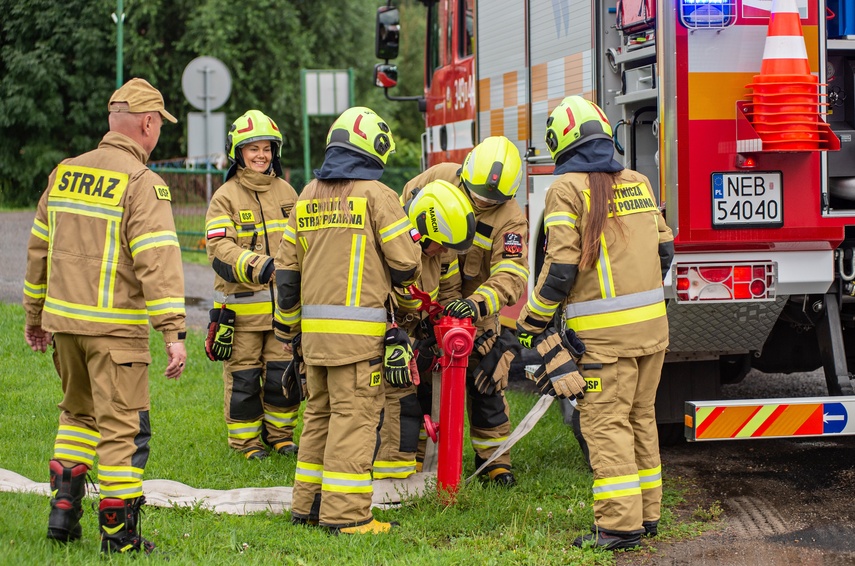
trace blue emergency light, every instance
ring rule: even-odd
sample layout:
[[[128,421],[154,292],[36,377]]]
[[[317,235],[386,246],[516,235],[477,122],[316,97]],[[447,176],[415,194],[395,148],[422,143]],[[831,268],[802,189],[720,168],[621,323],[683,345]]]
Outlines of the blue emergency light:
[[[706,29],[719,30],[734,24],[736,17],[736,0],[678,0],[678,6],[681,23],[688,29],[693,30]]]

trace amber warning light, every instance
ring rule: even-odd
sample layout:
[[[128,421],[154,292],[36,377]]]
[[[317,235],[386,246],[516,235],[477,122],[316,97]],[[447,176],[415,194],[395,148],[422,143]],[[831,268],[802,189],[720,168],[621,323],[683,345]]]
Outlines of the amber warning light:
[[[777,276],[775,262],[754,262],[741,264],[675,264],[675,277],[676,297],[678,302],[727,302],[747,300],[754,301],[775,300],[775,287]]]

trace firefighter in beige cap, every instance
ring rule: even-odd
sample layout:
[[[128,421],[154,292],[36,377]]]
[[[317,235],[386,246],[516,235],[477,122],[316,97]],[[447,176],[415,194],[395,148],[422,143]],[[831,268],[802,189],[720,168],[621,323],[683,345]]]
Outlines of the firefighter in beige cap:
[[[566,97],[552,112],[547,122],[546,144],[556,163],[556,179],[548,189],[545,206],[546,258],[535,288],[517,320],[519,342],[527,347],[537,346],[545,361],[538,383],[542,392],[563,398],[577,398],[582,433],[588,446],[593,474],[594,525],[591,533],[574,539],[574,546],[595,546],[611,550],[638,547],[642,535],[657,535],[662,491],[662,482],[654,404],[668,340],[668,327],[662,282],[673,257],[673,236],[658,209],[648,178],[615,162],[611,127],[599,106],[579,96]],[[563,315],[564,327],[554,333],[548,328],[555,314]]]
[[[227,181],[214,193],[206,218],[207,252],[215,273],[215,299],[206,347],[209,358],[223,361],[224,407],[229,446],[249,459],[261,460],[267,456],[262,441],[282,455],[296,454],[297,447],[292,438],[300,403],[300,383],[291,382],[288,387],[283,387],[283,375],[291,356],[285,353],[273,333],[274,289],[273,284],[274,258],[298,194],[281,177],[282,171],[280,161],[282,135],[274,121],[258,110],[250,110],[236,120],[229,130],[226,150],[233,164],[227,174]]]
[[[375,520],[371,510],[373,487],[371,470],[386,383],[410,383],[409,364],[414,357],[409,339],[400,327],[389,328],[392,286],[405,287],[413,283],[420,275],[420,251],[416,244],[417,234],[391,189],[379,182],[389,155],[396,148],[388,125],[369,108],[356,107],[346,110],[329,129],[324,163],[302,192],[290,217],[277,258],[278,309],[274,322],[278,338],[286,339],[301,331],[302,352],[306,367],[308,395],[296,468],[291,511],[293,523],[320,525],[342,534],[377,533],[387,532],[393,524]]]
[[[471,318],[477,330],[475,347],[471,355],[467,372],[467,409],[470,426],[470,440],[475,452],[475,467],[480,468],[493,454],[510,433],[509,408],[503,391],[507,383],[508,365],[496,366],[496,359],[502,358],[513,336],[508,330],[503,336],[498,314],[501,309],[517,302],[526,288],[528,278],[527,221],[514,197],[521,181],[522,164],[518,149],[505,136],[491,136],[479,143],[467,156],[462,166],[455,163],[439,163],[408,182],[403,191],[404,198],[408,198],[412,190],[437,179],[448,181],[468,197],[475,214],[476,230],[472,247],[464,254],[458,256],[460,273],[462,280],[461,297],[448,303],[445,314],[458,318]],[[515,485],[516,479],[511,468],[510,454],[505,452],[482,470],[481,476],[496,485],[509,487]]]
[[[148,323],[163,335],[167,357],[166,378],[178,380],[186,362],[183,270],[172,214],[170,192],[163,180],[145,165],[158,141],[163,120],[176,121],[165,109],[161,93],[143,79],[131,79],[111,96],[108,107],[110,130],[93,151],[63,161],[49,176],[47,188],[40,199],[29,241],[23,300],[26,313],[25,339],[33,350],[44,352],[52,342],[57,355],[63,393],[59,426],[49,467],[52,497],[47,537],[62,543],[82,537],[80,522],[87,475],[97,454],[100,491],[99,520],[102,552],[150,552],[155,546],[140,535],[140,509],[144,501],[142,486],[151,435],[149,411],[148,368],[151,362]]]

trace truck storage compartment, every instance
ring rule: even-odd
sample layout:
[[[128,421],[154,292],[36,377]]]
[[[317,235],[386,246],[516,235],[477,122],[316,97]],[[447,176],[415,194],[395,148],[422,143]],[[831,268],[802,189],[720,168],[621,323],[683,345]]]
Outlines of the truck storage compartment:
[[[622,85],[621,94],[625,95],[631,93],[653,89],[656,87],[656,64],[650,64],[622,71]]]
[[[633,33],[653,28],[655,24],[656,8],[656,0],[619,0],[616,7],[617,13],[617,17],[616,28],[626,33]]]

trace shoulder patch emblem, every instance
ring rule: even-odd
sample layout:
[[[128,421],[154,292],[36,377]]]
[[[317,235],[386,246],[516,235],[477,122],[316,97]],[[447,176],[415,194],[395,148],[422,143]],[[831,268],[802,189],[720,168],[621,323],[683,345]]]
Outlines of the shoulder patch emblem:
[[[511,232],[506,232],[504,235],[504,252],[507,254],[521,254],[523,249],[522,234]]]
[[[171,201],[171,193],[169,187],[165,185],[154,185],[154,188],[157,199]]]
[[[413,242],[419,242],[421,239],[421,235],[416,228],[412,228],[409,232],[411,238]]]

